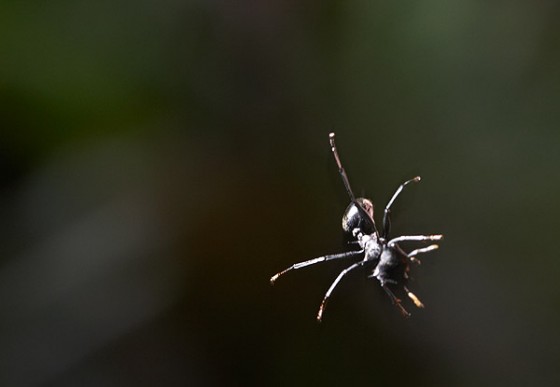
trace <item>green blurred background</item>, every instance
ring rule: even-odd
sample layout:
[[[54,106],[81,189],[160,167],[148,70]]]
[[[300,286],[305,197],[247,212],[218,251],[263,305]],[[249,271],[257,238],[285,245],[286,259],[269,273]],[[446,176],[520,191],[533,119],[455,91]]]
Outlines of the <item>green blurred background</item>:
[[[4,386],[244,386],[352,385],[555,386],[560,385],[560,294],[559,277],[560,181],[560,5],[553,1],[438,1],[404,2],[352,1],[79,1],[23,2],[7,0],[0,4],[0,384]],[[404,321],[374,281],[359,271],[348,276],[333,295],[321,326],[314,317],[325,290],[347,262],[327,264],[289,274],[271,288],[268,277],[292,263],[347,249],[339,222],[348,201],[330,153],[327,135],[336,130],[339,150],[355,192],[373,198],[379,212],[399,183],[418,174],[424,181],[406,190],[394,207],[393,234],[444,233],[442,249],[424,258],[410,285],[427,306]]]

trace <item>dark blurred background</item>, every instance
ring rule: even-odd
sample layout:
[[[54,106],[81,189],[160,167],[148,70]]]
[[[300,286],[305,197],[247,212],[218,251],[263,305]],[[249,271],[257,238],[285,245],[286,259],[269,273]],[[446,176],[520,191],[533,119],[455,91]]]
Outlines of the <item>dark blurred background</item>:
[[[100,1],[2,2],[0,10],[0,386],[201,386],[396,385],[401,386],[559,385],[560,265],[560,181],[560,5],[553,1],[451,1],[391,2],[367,1]],[[407,188],[394,207],[393,234],[445,233],[441,250],[425,256],[410,286],[427,306],[403,320],[376,283],[358,271],[348,276],[335,291],[321,325],[314,319],[325,290],[347,262],[334,262],[291,273],[270,287],[269,276],[295,262],[347,249],[339,223],[348,200],[330,153],[327,135],[336,130],[340,153],[356,193],[373,198],[379,213],[399,183],[420,174],[423,183]]]

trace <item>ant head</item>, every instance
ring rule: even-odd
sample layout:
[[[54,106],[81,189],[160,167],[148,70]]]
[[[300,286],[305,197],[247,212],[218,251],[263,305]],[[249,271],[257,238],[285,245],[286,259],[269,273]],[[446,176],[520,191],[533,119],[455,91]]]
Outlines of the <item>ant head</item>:
[[[369,235],[377,232],[373,218],[373,204],[369,199],[361,198],[356,199],[351,188],[345,171],[340,160],[335,143],[335,134],[330,132],[329,137],[332,152],[344,185],[351,201],[344,214],[342,220],[342,226],[344,231],[353,235],[354,230],[358,229],[361,233]]]
[[[354,229],[358,229],[363,233],[368,235],[376,232],[375,224],[373,219],[374,211],[374,205],[369,199],[363,198],[357,198],[356,200],[352,201],[345,211],[342,220],[342,227],[345,232],[352,233]]]

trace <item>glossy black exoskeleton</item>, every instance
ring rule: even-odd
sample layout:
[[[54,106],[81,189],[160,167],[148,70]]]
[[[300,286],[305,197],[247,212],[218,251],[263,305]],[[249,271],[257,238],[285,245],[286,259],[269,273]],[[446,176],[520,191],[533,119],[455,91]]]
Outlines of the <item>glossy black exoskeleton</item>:
[[[417,296],[406,287],[411,262],[418,263],[417,255],[437,249],[439,245],[435,244],[406,253],[399,245],[400,242],[409,241],[437,241],[442,239],[443,235],[422,235],[402,236],[389,239],[391,206],[407,184],[420,182],[420,177],[418,176],[405,182],[399,186],[386,206],[384,212],[381,234],[376,228],[374,217],[374,207],[372,202],[365,198],[355,198],[350,186],[346,173],[341,163],[334,141],[335,134],[330,132],[329,137],[332,152],[351,202],[343,214],[342,223],[343,230],[351,236],[359,246],[358,250],[323,256],[295,264],[274,275],[269,281],[273,284],[282,275],[289,271],[299,269],[322,262],[345,258],[362,258],[360,260],[343,270],[334,281],[326,293],[320,306],[316,319],[320,322],[328,300],[336,286],[347,273],[357,268],[364,266],[371,271],[369,277],[376,278],[393,303],[406,318],[411,314],[401,305],[401,301],[393,292],[390,287],[400,286],[417,307],[423,308],[424,306]]]

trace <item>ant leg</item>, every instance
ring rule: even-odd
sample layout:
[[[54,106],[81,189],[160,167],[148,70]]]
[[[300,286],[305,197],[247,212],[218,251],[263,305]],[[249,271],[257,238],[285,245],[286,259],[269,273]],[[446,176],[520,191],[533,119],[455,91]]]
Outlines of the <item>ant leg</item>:
[[[393,244],[395,245],[392,245],[401,255],[407,258],[412,262],[417,264],[421,264],[421,261],[415,257],[419,254],[428,252],[439,248],[439,245],[435,244],[428,246],[424,248],[416,249],[409,253],[407,253],[397,244]]]
[[[274,285],[275,281],[282,275],[288,272],[288,271],[300,269],[309,266],[322,262],[331,260],[347,258],[356,256],[363,253],[365,250],[360,250],[356,251],[351,251],[337,254],[327,255],[316,258],[306,261],[297,263],[278,273],[271,277],[270,280],[271,285]]]
[[[360,261],[350,266],[342,271],[334,281],[326,293],[318,311],[317,318],[318,322],[322,322],[322,315],[326,306],[328,300],[331,294],[342,278],[350,271],[363,265],[365,261]]]
[[[419,264],[422,262],[418,259],[414,257],[419,254],[424,253],[438,249],[440,247],[436,244],[432,244],[434,245],[427,246],[427,247],[414,250],[408,254],[408,258],[413,262]]]
[[[335,143],[335,132],[330,132],[329,135],[329,139],[331,147],[332,152],[340,174],[343,181],[343,183],[352,202],[355,202],[355,197],[351,188],[348,178],[340,160]]]
[[[383,284],[382,287],[385,291],[391,300],[393,305],[394,305],[398,308],[401,313],[403,317],[410,317],[410,313],[401,305],[401,300],[397,298],[393,292],[389,289],[387,285]]]
[[[413,293],[405,286],[404,285],[404,290],[405,290],[408,296],[414,303],[418,308],[424,308],[424,305],[417,296]]]
[[[383,222],[383,230],[382,237],[386,239],[389,235],[391,223],[390,220],[390,208],[400,193],[401,193],[405,186],[412,182],[419,182],[421,179],[419,175],[414,178],[406,181],[399,186],[386,206],[384,211]]]
[[[436,234],[438,235],[422,235],[406,236],[402,236],[395,238],[391,239],[388,243],[392,248],[395,243],[397,243],[403,241],[438,241],[443,239],[443,235],[442,235]]]

